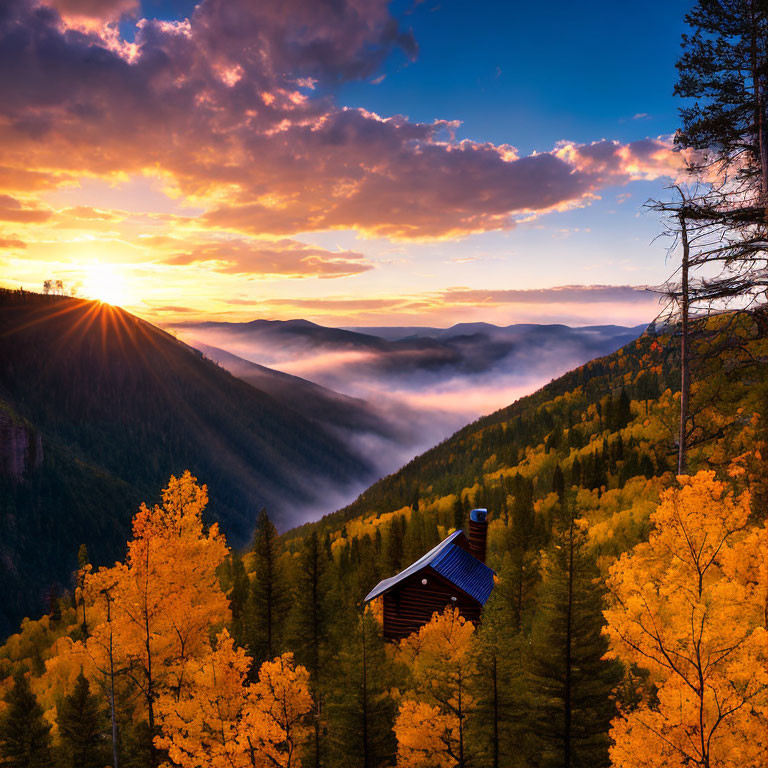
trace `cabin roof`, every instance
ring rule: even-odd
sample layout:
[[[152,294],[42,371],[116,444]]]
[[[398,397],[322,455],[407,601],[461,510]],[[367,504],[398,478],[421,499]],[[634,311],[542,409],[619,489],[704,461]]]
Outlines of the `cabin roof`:
[[[382,581],[364,598],[366,602],[379,596],[407,578],[427,567],[431,567],[435,571],[482,605],[487,601],[493,588],[493,580],[494,572],[460,545],[460,538],[465,537],[462,531],[455,531],[431,550],[398,574]]]

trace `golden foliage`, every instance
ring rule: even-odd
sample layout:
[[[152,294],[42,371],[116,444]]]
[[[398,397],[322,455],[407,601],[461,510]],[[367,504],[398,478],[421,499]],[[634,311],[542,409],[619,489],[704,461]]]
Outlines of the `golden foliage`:
[[[412,695],[401,704],[394,728],[398,741],[398,764],[412,768],[419,766],[450,766],[463,763],[465,720],[473,702],[467,690],[467,685],[475,666],[472,648],[474,625],[465,619],[456,608],[449,606],[441,613],[435,613],[430,621],[419,630],[401,641],[399,652],[400,659],[408,664],[414,683]]]
[[[187,470],[180,479],[172,476],[163,494],[162,505],[142,506],[133,521],[133,539],[129,541],[126,561],[85,576],[86,600],[91,607],[89,613],[100,618],[87,642],[88,651],[102,660],[111,641],[120,665],[137,671],[145,694],[152,695],[161,685],[180,690],[184,683],[185,663],[207,648],[210,629],[228,618],[228,600],[219,585],[217,570],[228,554],[226,543],[216,524],[204,531],[202,513],[207,503],[207,486],[198,486],[194,477]],[[108,601],[110,610],[109,622],[105,619]]]
[[[458,763],[455,751],[457,722],[455,716],[443,714],[438,707],[420,701],[406,700],[401,706],[394,727],[398,745],[397,765],[402,768],[450,768]]]
[[[726,768],[755,768],[768,764],[768,634],[765,627],[768,544],[767,528],[747,527],[751,501],[748,492],[735,499],[725,483],[715,481],[713,472],[700,472],[695,477],[679,476],[680,488],[667,490],[652,517],[654,529],[648,542],[637,546],[611,567],[608,586],[614,600],[605,614],[614,652],[621,658],[649,669],[658,688],[658,702],[646,701],[613,721],[611,757],[615,768],[649,768],[694,766]]]
[[[188,660],[186,672],[190,682],[187,692],[179,698],[172,692],[164,693],[156,703],[163,734],[156,738],[156,746],[166,750],[171,761],[182,768],[257,768],[270,766],[288,768],[300,766],[297,748],[306,730],[301,721],[311,706],[308,671],[294,665],[292,654],[286,654],[262,665],[257,683],[245,685],[251,661],[242,649],[236,647],[225,629],[217,638],[215,648],[199,660]]]

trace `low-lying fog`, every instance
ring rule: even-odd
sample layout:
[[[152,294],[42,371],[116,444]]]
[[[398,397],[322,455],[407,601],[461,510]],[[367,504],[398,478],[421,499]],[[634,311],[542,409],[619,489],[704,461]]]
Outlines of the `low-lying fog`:
[[[447,329],[421,328],[334,329],[302,321],[256,321],[249,323],[197,323],[174,327],[180,337],[226,368],[328,428],[343,434],[370,463],[378,477],[388,474],[466,424],[511,403],[563,373],[591,359],[614,351],[643,333],[644,327],[599,326],[575,328],[559,325],[515,325],[504,328],[481,323],[460,325]],[[242,361],[290,374],[281,378]],[[299,377],[327,389],[315,388],[291,377]],[[344,489],[350,500],[362,489]]]

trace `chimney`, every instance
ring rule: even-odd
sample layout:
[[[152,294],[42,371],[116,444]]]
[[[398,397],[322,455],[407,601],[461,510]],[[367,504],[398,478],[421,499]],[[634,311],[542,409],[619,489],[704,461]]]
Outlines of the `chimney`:
[[[488,509],[474,509],[470,512],[469,527],[469,543],[470,551],[476,558],[485,563],[486,554],[487,532],[488,525],[487,521]]]

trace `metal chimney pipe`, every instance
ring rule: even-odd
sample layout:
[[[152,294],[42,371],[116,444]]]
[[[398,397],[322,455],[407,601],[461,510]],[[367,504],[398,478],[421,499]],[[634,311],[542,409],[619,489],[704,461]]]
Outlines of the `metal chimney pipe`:
[[[488,523],[487,520],[488,513],[487,509],[474,509],[470,512],[469,525],[469,542],[470,552],[479,560],[484,563],[486,558],[487,534]]]

